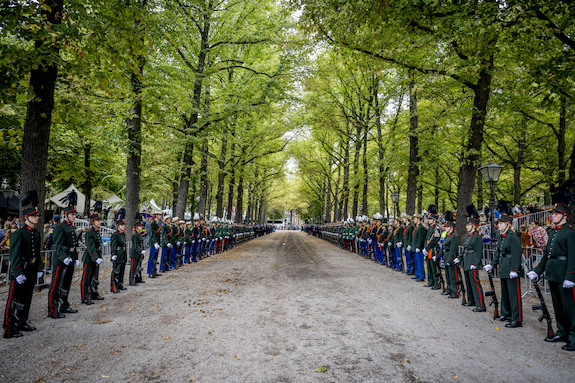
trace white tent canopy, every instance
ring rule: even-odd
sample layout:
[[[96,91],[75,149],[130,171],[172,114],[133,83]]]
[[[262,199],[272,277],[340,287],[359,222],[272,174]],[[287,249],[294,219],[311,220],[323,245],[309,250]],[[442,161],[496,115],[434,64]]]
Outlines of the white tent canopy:
[[[60,193],[48,199],[58,206],[63,208],[67,206],[67,204],[60,201],[63,198],[73,190],[77,193],[77,201],[76,210],[81,213],[83,213],[85,205],[86,199],[85,195],[76,188],[74,184],[71,184],[70,186]],[[96,202],[94,200],[90,200],[90,207]]]
[[[115,194],[113,194],[106,199],[102,202],[110,205],[114,205],[123,203],[124,201],[119,197]]]

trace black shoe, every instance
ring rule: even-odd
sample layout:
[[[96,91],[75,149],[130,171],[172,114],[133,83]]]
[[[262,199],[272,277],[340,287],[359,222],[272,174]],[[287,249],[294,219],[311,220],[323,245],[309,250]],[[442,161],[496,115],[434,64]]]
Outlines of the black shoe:
[[[438,290],[440,289],[436,286],[434,286],[429,289],[431,290]]]
[[[502,321],[511,321],[511,318],[507,316],[503,316],[503,315],[499,317],[495,320]]]
[[[447,292],[442,292],[441,295],[449,295],[449,293]]]
[[[137,282],[139,283],[145,283],[145,281],[143,280],[141,281]]]
[[[471,311],[478,312],[485,312],[486,310],[486,308],[484,307],[478,307],[474,309]]]
[[[423,286],[426,287],[431,287],[429,288],[434,287],[436,286],[433,285],[427,284]]]
[[[134,283],[135,284],[130,283],[129,286],[138,286],[138,284]]]
[[[413,277],[410,279],[419,279],[417,277]]]
[[[65,315],[63,313],[59,312],[51,315],[48,315],[54,319],[66,318],[65,317]]]
[[[67,308],[60,310],[60,313],[77,313],[78,311],[77,309]]]
[[[14,330],[5,332],[3,337],[7,339],[12,338],[22,337],[24,335],[17,330],[15,328]]]
[[[455,299],[460,298],[456,295],[449,295],[448,298],[451,299]]]
[[[515,321],[511,321],[511,322],[506,324],[505,327],[509,328],[513,328],[522,327],[522,323],[520,322]],[[575,343],[574,346],[575,348]]]
[[[17,326],[17,330],[26,331],[32,331],[36,330],[36,328],[31,326],[26,323],[24,323]]]
[[[462,304],[462,306],[466,307],[475,306],[474,304],[464,303],[466,304]]]
[[[575,342],[570,342],[572,343],[568,343],[562,347],[563,350],[570,351],[575,351]]]
[[[103,300],[106,298],[99,296],[101,295],[98,295],[92,298],[94,300]]]
[[[553,336],[555,337],[549,338],[545,338],[544,341],[549,342],[566,342],[568,341],[567,337],[565,337],[558,335]]]
[[[155,273],[154,276],[157,277],[162,276],[162,274],[160,273]]]
[[[83,304],[90,305],[95,304],[91,301],[82,301],[81,303]]]
[[[128,289],[123,286],[121,286],[121,288],[120,286],[118,290],[126,290]]]

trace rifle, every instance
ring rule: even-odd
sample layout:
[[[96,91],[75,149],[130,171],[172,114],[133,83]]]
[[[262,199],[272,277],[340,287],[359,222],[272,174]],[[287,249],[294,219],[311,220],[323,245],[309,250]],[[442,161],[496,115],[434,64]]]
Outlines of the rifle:
[[[462,305],[466,306],[467,304],[465,285],[463,277],[463,275],[459,266],[457,263],[456,267],[457,273],[461,276],[460,280],[456,282],[457,287],[458,285],[458,290],[457,292],[462,294]]]
[[[437,271],[435,275],[436,278],[438,279],[439,283],[440,286],[437,286],[438,288],[441,287],[442,289],[442,293],[445,293],[446,289],[445,283],[441,269],[441,262],[440,257],[436,255],[436,267]]]
[[[496,295],[492,274],[491,272],[488,272],[488,275],[491,288],[491,291],[486,291],[484,295],[487,297],[491,296],[492,298],[491,303],[490,301],[489,306],[494,305],[495,307],[494,316],[494,320],[498,318],[499,318],[498,304],[498,300]]]
[[[547,339],[551,339],[555,337],[555,334],[552,327],[552,319],[546,305],[537,280],[534,280],[533,283],[538,297],[541,303],[536,305],[531,306],[533,311],[541,310],[542,314],[538,319],[541,323],[546,318],[547,324]]]

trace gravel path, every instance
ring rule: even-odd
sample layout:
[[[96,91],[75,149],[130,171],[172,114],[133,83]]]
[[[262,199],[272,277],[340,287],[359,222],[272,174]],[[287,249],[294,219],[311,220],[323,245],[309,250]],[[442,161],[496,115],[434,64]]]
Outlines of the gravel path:
[[[39,329],[20,338],[0,341],[0,382],[282,382],[551,382],[571,382],[575,373],[574,354],[562,351],[561,344],[543,343],[546,326],[537,321],[537,314],[526,307],[524,329],[507,329],[488,313],[476,313],[414,282],[409,278],[300,232],[282,231],[254,240],[225,253],[182,268],[116,295],[104,294],[105,300],[89,307],[79,305],[79,285],[72,287],[72,305],[81,311],[58,321],[45,317],[46,291],[35,294],[31,321]],[[316,372],[317,367],[324,367],[326,372]],[[108,279],[101,275],[104,286]],[[65,334],[63,340],[55,334]]]

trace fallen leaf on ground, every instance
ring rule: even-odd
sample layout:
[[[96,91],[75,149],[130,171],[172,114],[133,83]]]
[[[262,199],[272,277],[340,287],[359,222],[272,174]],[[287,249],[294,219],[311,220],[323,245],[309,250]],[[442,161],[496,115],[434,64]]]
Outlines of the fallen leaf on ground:
[[[168,336],[165,336],[161,338],[164,340],[170,340],[172,339]]]
[[[316,372],[326,372],[327,370],[327,368],[323,366],[320,366],[316,368],[315,371]]]
[[[404,359],[400,362],[403,363],[409,360],[408,358]]]

